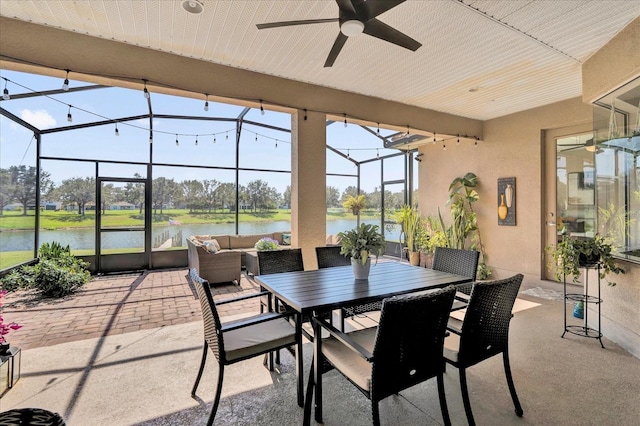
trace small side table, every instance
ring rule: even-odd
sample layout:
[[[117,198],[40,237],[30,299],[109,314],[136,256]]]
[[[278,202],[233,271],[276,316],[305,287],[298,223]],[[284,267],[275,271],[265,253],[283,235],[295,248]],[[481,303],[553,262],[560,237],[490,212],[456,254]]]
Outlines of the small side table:
[[[20,377],[21,361],[21,349],[17,347],[10,347],[4,355],[0,355],[0,397],[4,395],[7,391],[13,387]]]
[[[600,271],[601,267],[600,263],[584,265],[584,288],[582,294],[571,293],[567,293],[566,275],[564,278],[564,331],[561,338],[568,332],[580,336],[598,339],[602,348],[605,348],[602,341],[601,324],[601,305],[603,301],[601,297],[600,280]],[[567,301],[578,302],[583,302],[584,306],[584,316],[582,325],[567,325]],[[597,330],[588,326],[588,304],[593,304],[597,305],[598,319],[598,323]],[[597,273],[597,296],[589,296],[589,270],[595,270]],[[572,311],[570,310],[570,316]]]

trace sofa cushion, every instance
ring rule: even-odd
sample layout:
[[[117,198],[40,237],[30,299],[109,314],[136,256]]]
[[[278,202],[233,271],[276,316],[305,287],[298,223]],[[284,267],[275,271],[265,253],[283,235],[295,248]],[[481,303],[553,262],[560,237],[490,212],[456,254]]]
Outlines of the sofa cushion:
[[[267,237],[271,238],[273,234],[260,234],[256,235],[234,235],[229,237],[230,243],[230,249],[246,248],[250,248],[254,247],[257,242],[262,238]]]

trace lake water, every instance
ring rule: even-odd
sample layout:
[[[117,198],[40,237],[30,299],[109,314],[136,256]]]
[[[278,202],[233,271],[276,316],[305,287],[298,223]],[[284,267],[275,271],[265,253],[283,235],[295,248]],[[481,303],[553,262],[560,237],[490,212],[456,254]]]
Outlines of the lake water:
[[[57,241],[64,245],[68,245],[74,250],[93,250],[95,246],[95,231],[92,227],[83,229],[49,230],[40,230],[40,243]],[[168,231],[170,237],[174,237],[181,230],[183,238],[182,244],[186,246],[185,238],[191,235],[208,234],[235,234],[235,223],[225,224],[189,224],[174,226],[153,226],[152,242]],[[34,235],[33,231],[0,232],[0,251],[21,251],[33,249]],[[143,232],[103,233],[102,249],[128,248],[143,247]],[[277,221],[273,222],[241,222],[239,229],[240,234],[259,234],[277,231],[289,231],[291,226],[289,221]],[[329,220],[326,224],[327,234],[334,234],[356,227],[356,219],[341,219],[339,220]],[[371,219],[362,222],[379,225],[379,220]]]

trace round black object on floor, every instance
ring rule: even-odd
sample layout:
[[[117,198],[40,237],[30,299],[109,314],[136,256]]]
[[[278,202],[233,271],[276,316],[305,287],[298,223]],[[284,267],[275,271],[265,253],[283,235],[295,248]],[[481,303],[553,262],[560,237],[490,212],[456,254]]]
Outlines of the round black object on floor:
[[[14,409],[0,413],[0,426],[16,426],[20,425],[43,426],[64,426],[66,423],[60,415],[43,409],[35,408],[24,408],[20,409]]]

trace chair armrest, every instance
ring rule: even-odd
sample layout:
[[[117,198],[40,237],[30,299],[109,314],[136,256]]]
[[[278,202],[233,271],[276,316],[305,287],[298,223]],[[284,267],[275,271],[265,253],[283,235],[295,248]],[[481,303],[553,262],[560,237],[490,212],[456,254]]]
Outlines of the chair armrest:
[[[311,320],[319,325],[326,330],[338,340],[350,349],[357,353],[365,359],[371,363],[374,359],[373,354],[351,339],[347,334],[340,331],[325,321],[320,320],[315,317]]]
[[[277,312],[268,312],[266,313],[260,314],[246,319],[242,319],[225,324],[223,323],[221,326],[221,332],[227,332],[233,330],[244,328],[249,326],[266,322],[272,321],[279,318],[286,318],[294,314],[291,312],[275,313]]]
[[[221,305],[249,299],[262,296],[267,296],[271,294],[270,292],[266,291],[262,291],[260,292],[254,293],[247,295],[235,297],[233,298],[225,299],[218,301],[214,301],[215,305]]]

